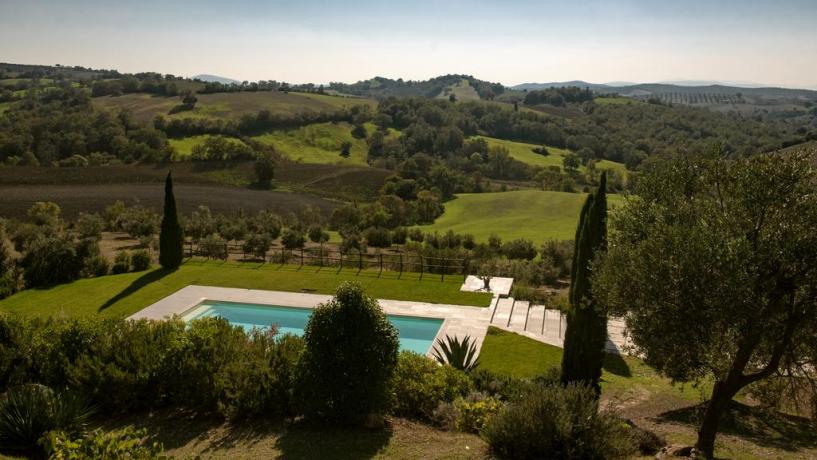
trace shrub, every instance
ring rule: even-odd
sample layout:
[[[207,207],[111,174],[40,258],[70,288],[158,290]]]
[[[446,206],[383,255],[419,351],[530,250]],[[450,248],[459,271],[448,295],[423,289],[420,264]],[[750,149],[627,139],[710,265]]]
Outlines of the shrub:
[[[3,299],[12,295],[18,291],[19,285],[17,274],[15,271],[9,271],[0,275],[0,299]]]
[[[151,256],[148,251],[143,249],[144,250],[138,250],[133,252],[131,256],[131,262],[133,271],[144,271],[150,268],[151,262]]]
[[[300,230],[295,228],[287,228],[283,233],[281,238],[281,242],[286,249],[294,249],[303,248],[305,244],[306,240],[304,233]]]
[[[472,393],[466,398],[458,399],[454,404],[456,411],[456,420],[455,425],[457,430],[470,433],[481,433],[485,428],[492,417],[499,412],[502,404],[497,398],[479,393]]]
[[[377,227],[369,227],[364,232],[364,236],[368,245],[372,247],[383,248],[391,247],[392,242],[391,235],[388,229]]]
[[[43,445],[46,453],[50,459],[58,460],[81,459],[123,459],[144,460],[158,458],[163,451],[162,446],[158,443],[147,445],[143,440],[147,434],[146,430],[135,430],[131,428],[125,428],[124,430],[107,433],[99,429],[79,438],[63,431],[51,431],[43,440]]]
[[[521,239],[517,239],[503,244],[501,250],[504,255],[510,259],[517,259],[532,260],[536,257],[537,253],[536,249],[530,240]]]
[[[598,410],[594,389],[590,387],[570,384],[566,387],[557,384],[533,385],[533,386],[498,412],[489,422],[483,432],[493,453],[501,458],[524,459],[557,458],[573,459],[594,458],[621,458],[633,453],[633,440],[625,424],[609,413]]]
[[[266,259],[266,254],[271,245],[271,239],[267,234],[259,233],[253,233],[245,240],[242,248],[244,252],[253,256],[259,259]]]
[[[75,223],[76,230],[80,237],[85,238],[93,238],[99,240],[101,237],[102,230],[104,229],[105,223],[103,219],[97,214],[80,213],[80,214]]]
[[[198,245],[198,253],[204,257],[216,259],[227,259],[227,252],[226,241],[217,234],[213,233],[201,239]]]
[[[405,227],[398,227],[393,230],[391,235],[393,244],[401,245],[405,244],[408,237],[408,232]]]
[[[194,354],[185,346],[191,341],[182,321],[130,321],[124,320],[82,321],[76,320],[63,323],[54,328],[51,341],[56,348],[49,360],[64,367],[44,372],[53,383],[69,383],[91,399],[103,410],[114,412],[154,407],[163,404],[179,393],[178,387],[184,383],[188,361],[185,357]],[[210,376],[197,382],[204,392],[209,389]]]
[[[640,454],[646,456],[654,456],[660,450],[667,445],[667,441],[660,436],[649,430],[637,426],[629,420],[626,422],[626,426],[631,430],[630,435],[634,440],[634,442]]]
[[[459,397],[466,396],[471,389],[472,385],[466,374],[449,366],[440,366],[431,359],[411,352],[401,352],[399,358],[391,384],[392,413],[399,416],[430,420],[434,417],[435,410],[443,403],[452,402]]]
[[[85,266],[85,258],[86,254],[82,249],[72,238],[63,236],[42,236],[36,238],[28,245],[26,253],[19,263],[23,270],[26,287],[39,287],[57,284],[75,280],[79,278]]]
[[[254,170],[256,175],[257,183],[259,187],[267,189],[271,188],[272,180],[274,176],[274,172],[275,164],[272,158],[268,156],[261,156],[254,162]]]
[[[466,336],[462,341],[457,337],[451,337],[447,335],[444,342],[441,337],[438,339],[433,351],[434,358],[441,364],[447,364],[455,368],[466,372],[476,368],[479,364],[479,360],[477,356],[476,343],[471,341],[471,336]]]
[[[38,442],[49,431],[60,430],[73,434],[78,434],[83,430],[88,419],[91,414],[91,410],[84,399],[73,393],[67,392],[56,392],[49,388],[41,385],[26,385],[10,389],[0,401],[0,444],[5,448],[26,453],[35,453],[38,449]]]
[[[420,228],[414,227],[409,230],[408,235],[411,240],[412,241],[422,243],[424,240],[424,234]]]
[[[117,274],[126,273],[130,271],[131,265],[131,257],[129,253],[125,251],[119,251],[115,257],[111,270],[112,274]]]
[[[100,255],[95,256],[90,258],[86,261],[86,266],[84,271],[86,276],[91,277],[95,277],[104,276],[108,274],[110,270],[110,264],[104,256]]]
[[[387,401],[387,386],[392,377],[397,360],[398,338],[396,329],[386,318],[376,300],[364,293],[359,284],[344,282],[337,290],[335,298],[317,308],[312,314],[304,332],[305,348],[299,363],[299,384],[296,388],[305,415],[335,422],[361,423],[369,414],[376,413],[384,408]]]
[[[232,419],[257,416],[270,417],[291,416],[295,414],[292,396],[298,357],[303,348],[303,340],[296,336],[286,335],[276,340],[273,333],[262,331],[256,331],[251,334],[239,358],[225,363],[223,369],[217,373],[217,385],[220,398],[218,405],[219,412]]]
[[[512,400],[519,396],[530,385],[529,381],[508,376],[494,373],[485,369],[477,369],[468,374],[476,391],[495,397],[502,400]],[[559,382],[560,374],[557,369],[553,376],[553,382]]]

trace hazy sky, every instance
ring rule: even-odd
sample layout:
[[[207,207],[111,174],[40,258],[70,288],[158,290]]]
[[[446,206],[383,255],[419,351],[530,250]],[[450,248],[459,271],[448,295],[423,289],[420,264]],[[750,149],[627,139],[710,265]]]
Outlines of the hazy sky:
[[[244,80],[272,79],[291,82],[357,81],[377,75],[396,78],[423,79],[446,73],[463,73],[506,84],[582,79],[593,82],[625,81],[706,80],[738,81],[817,88],[817,0],[681,0],[567,1],[502,0],[305,1],[199,0],[194,1],[0,0],[0,62],[78,65],[132,72],[149,70],[188,76],[205,72]]]

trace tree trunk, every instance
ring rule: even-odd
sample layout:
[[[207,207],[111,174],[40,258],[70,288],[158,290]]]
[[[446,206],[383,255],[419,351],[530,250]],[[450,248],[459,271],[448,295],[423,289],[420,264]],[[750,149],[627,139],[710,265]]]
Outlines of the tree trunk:
[[[708,403],[701,425],[698,432],[698,438],[696,443],[696,447],[704,457],[710,459],[714,458],[714,446],[719,424],[724,412],[727,410],[734,396],[740,388],[738,384],[728,377],[726,381],[719,381],[715,383],[712,393],[712,397]]]

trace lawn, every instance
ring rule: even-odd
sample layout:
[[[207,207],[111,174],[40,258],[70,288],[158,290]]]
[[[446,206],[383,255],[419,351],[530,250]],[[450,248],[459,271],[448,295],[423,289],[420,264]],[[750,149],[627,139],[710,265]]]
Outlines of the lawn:
[[[564,156],[571,152],[569,150],[563,149],[557,147],[547,146],[548,154],[547,156],[535,153],[532,149],[540,147],[539,145],[504,140],[482,136],[478,136],[486,140],[489,146],[500,146],[506,148],[512,158],[527,164],[534,166],[543,166],[541,167],[556,166],[562,168]],[[616,170],[622,174],[626,174],[626,169],[623,164],[607,160],[600,160],[596,165],[597,169],[611,169]],[[583,165],[579,170],[583,172],[585,169]]]
[[[277,130],[252,138],[260,142],[273,145],[277,151],[295,161],[306,163],[323,164],[367,165],[368,146],[365,139],[355,139],[351,134],[352,125],[345,123],[319,123],[293,129],[283,130]],[[346,159],[340,156],[342,142],[351,142],[350,156]],[[371,128],[367,130],[371,132]]]
[[[491,298],[489,294],[460,292],[462,277],[453,276],[441,282],[438,276],[427,276],[420,280],[417,273],[403,273],[399,279],[397,273],[384,271],[379,277],[377,271],[338,270],[333,268],[304,267],[299,270],[297,265],[288,265],[189,261],[173,272],[157,268],[149,271],[84,279],[46,289],[33,289],[22,291],[0,302],[0,311],[42,317],[57,315],[77,316],[82,315],[128,316],[190,284],[226,287],[333,294],[340,283],[347,280],[359,282],[369,294],[377,298],[465,305],[488,306]]]
[[[533,190],[520,190],[508,192],[461,194],[445,204],[445,213],[432,224],[418,227],[427,232],[452,230],[456,233],[472,234],[479,241],[486,241],[492,233],[500,235],[504,241],[520,238],[530,239],[538,244],[550,239],[569,240],[574,238],[579,213],[585,199],[586,194]],[[622,203],[624,198],[620,195],[608,195],[608,200],[611,205]]]

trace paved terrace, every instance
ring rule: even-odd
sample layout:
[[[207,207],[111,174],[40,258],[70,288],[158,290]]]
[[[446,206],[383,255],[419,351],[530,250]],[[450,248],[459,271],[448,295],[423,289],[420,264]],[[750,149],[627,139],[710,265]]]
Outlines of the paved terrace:
[[[443,323],[435,339],[439,338],[470,335],[475,341],[477,349],[481,349],[488,327],[493,326],[522,335],[547,344],[563,347],[566,317],[562,312],[508,297],[513,280],[509,278],[493,278],[490,286],[494,297],[489,308],[382,299],[377,299],[386,314],[444,319]],[[206,300],[309,308],[313,308],[330,300],[333,296],[303,293],[190,285],[132,315],[130,319],[164,319],[182,315]],[[631,343],[626,335],[622,319],[613,318],[608,321],[608,338],[606,349],[609,353],[624,354]],[[483,286],[482,281],[469,275],[462,287],[462,291],[481,291]]]
[[[260,304],[308,308],[313,308],[330,300],[334,296],[288,292],[230,288],[190,285],[162,299],[131,316],[130,319],[167,319],[177,315],[181,316],[205,300]],[[407,301],[377,299],[386,314],[445,319],[436,337],[443,338],[447,335],[463,337],[469,335],[476,340],[476,347],[480,350],[490,322],[492,308],[475,307]]]

